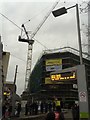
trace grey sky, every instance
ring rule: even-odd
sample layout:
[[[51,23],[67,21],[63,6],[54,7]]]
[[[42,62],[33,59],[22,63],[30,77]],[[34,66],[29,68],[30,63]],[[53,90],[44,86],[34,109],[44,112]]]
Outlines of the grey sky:
[[[38,32],[35,36],[34,38],[40,42],[44,45],[49,49],[58,48],[66,46],[70,46],[78,49],[78,45],[77,32],[76,23],[75,8],[72,8],[74,9],[68,11],[68,14],[66,14],[57,18],[54,18],[52,14],[49,17]],[[27,53],[28,45],[25,43],[18,42],[18,36],[19,36],[21,31],[20,30],[19,28],[15,26],[10,22],[0,15],[0,24],[2,22],[1,27],[2,25],[2,29],[0,29],[0,32],[2,37],[2,41],[4,45],[4,50],[9,52],[11,53],[9,65],[8,69],[8,73],[7,80],[12,81],[14,80],[15,68],[16,65],[18,65],[18,71],[16,85],[17,83],[17,93],[20,94],[21,94],[24,89],[25,79],[25,71],[26,67]],[[21,1],[17,2],[19,1],[14,2],[8,1],[2,2],[2,5],[0,9],[0,12],[7,16],[10,20],[14,21],[20,28],[22,24],[28,20],[31,19],[31,21],[26,24],[25,25],[27,30],[31,32],[33,32],[35,29],[40,23],[52,6],[53,5],[53,1],[55,2],[55,0],[51,0],[48,3],[48,0],[43,0],[43,2],[42,2],[39,0],[36,3],[36,0],[31,1],[25,0],[29,2]],[[35,42],[33,46],[32,63],[32,69],[42,52],[45,48],[42,46],[36,41]],[[65,6],[66,7],[68,7],[76,4],[75,0],[71,2],[70,0],[61,0],[55,9]]]

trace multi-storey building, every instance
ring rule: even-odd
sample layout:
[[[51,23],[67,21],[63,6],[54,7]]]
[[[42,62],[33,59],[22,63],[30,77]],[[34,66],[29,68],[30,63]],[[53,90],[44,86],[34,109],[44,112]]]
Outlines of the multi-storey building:
[[[36,99],[53,99],[55,97],[63,101],[78,101],[78,94],[77,77],[76,72],[72,70],[71,72],[61,73],[60,74],[56,76],[52,76],[52,73],[56,72],[57,73],[62,70],[68,68],[76,66],[80,64],[80,59],[79,55],[77,55],[78,50],[77,52],[75,49],[69,47],[69,49],[67,50],[60,49],[60,52],[55,52],[51,53],[47,51],[45,51],[41,58],[38,60],[30,76],[28,87],[29,93],[29,95],[33,96]],[[87,85],[88,93],[90,96],[90,60],[89,60],[85,58],[86,56],[83,54],[83,64],[85,65],[86,71]],[[72,49],[73,51],[73,52],[71,51]]]

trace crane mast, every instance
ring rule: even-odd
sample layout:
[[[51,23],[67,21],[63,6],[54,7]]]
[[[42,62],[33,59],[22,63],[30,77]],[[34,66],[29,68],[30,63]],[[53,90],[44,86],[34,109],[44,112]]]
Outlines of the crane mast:
[[[27,88],[28,82],[30,74],[31,74],[31,70],[32,58],[32,50],[34,41],[32,44],[28,44],[28,50],[27,59],[26,70],[25,83],[25,91]]]
[[[56,1],[50,10],[43,19],[42,21],[31,35],[29,39],[28,32],[27,32],[25,27],[23,23],[22,27],[23,27],[27,37],[27,39],[21,39],[20,35],[19,37],[19,41],[26,42],[24,41],[28,42],[28,47],[27,60],[26,69],[25,82],[25,90],[27,90],[29,78],[31,73],[31,69],[32,59],[32,52],[34,40],[33,39],[36,34],[44,23],[51,13],[56,6],[59,2],[59,1],[60,0]]]

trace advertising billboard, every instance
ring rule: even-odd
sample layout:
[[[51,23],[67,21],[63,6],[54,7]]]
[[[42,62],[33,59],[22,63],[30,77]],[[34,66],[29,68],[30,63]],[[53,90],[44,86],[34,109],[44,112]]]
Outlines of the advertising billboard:
[[[62,59],[48,59],[45,61],[46,69],[47,73],[49,71],[58,71],[62,69]]]
[[[45,61],[46,66],[58,65],[62,65],[62,59],[46,59],[46,63]]]

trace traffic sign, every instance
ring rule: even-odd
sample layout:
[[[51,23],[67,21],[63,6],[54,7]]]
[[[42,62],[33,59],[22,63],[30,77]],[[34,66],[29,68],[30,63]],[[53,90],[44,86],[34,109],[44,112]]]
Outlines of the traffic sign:
[[[80,102],[86,102],[87,101],[86,96],[86,92],[82,91],[80,93],[79,91],[79,96]]]

